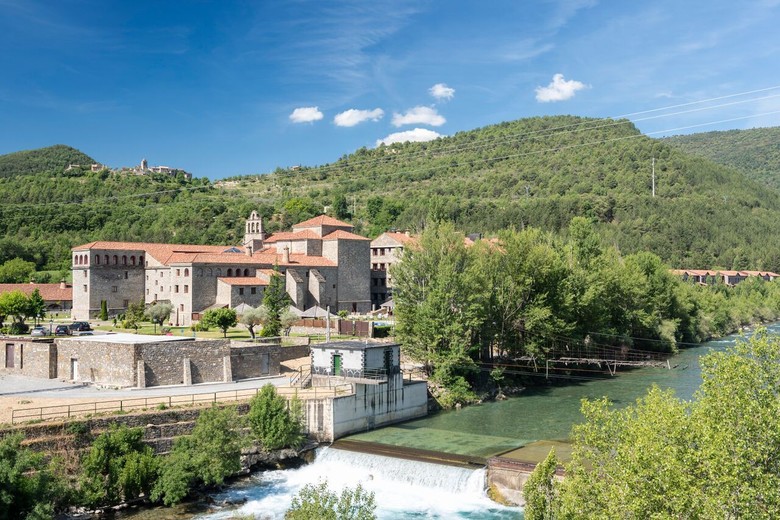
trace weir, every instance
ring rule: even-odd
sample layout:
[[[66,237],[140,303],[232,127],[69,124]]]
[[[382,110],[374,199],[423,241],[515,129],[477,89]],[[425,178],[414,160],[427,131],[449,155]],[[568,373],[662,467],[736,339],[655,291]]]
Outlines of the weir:
[[[477,456],[456,454],[410,447],[402,446],[345,438],[336,441],[332,446],[337,449],[363,453],[368,453],[413,461],[475,469],[485,467],[487,459]]]

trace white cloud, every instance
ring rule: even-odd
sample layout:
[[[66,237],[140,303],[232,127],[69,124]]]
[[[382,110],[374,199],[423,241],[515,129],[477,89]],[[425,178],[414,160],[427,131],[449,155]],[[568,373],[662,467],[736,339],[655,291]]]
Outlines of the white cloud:
[[[376,141],[376,146],[380,146],[382,144],[389,145],[394,143],[411,142],[422,142],[431,141],[438,138],[443,137],[443,135],[429,129],[415,128],[416,129],[391,134],[384,138]]]
[[[349,109],[336,115],[334,118],[334,122],[337,126],[346,127],[351,127],[369,120],[374,121],[380,120],[384,116],[384,112],[380,107],[373,110],[367,110]]]
[[[436,99],[441,101],[453,99],[456,90],[452,88],[443,83],[437,83],[429,89],[429,93]]]
[[[290,120],[295,123],[305,123],[317,121],[323,119],[323,113],[316,107],[298,107],[292,112],[289,117]]]
[[[392,124],[397,127],[412,124],[424,124],[432,126],[440,126],[446,122],[446,119],[437,112],[435,108],[424,106],[418,106],[408,110],[405,114],[394,113],[392,121]]]
[[[581,82],[574,80],[564,80],[563,74],[558,73],[553,76],[552,82],[546,87],[538,87],[535,89],[536,93],[536,100],[539,102],[553,102],[567,100],[573,97],[577,91],[586,88],[586,85]]]

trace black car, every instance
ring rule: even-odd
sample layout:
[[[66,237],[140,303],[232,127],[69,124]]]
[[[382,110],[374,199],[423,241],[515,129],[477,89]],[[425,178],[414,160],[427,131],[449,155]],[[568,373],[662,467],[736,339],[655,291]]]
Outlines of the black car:
[[[69,325],[70,335],[78,332],[86,332],[92,330],[88,322],[81,321],[76,321]]]
[[[54,334],[57,336],[62,336],[71,334],[70,333],[70,329],[68,325],[61,324],[56,326],[54,330]]]

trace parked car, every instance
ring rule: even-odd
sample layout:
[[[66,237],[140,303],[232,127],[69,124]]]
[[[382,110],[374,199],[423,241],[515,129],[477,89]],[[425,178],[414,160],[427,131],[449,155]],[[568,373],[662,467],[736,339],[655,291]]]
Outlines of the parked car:
[[[70,335],[70,330],[69,326],[64,324],[61,324],[56,326],[54,330],[54,334],[57,336],[61,336]]]
[[[86,332],[92,330],[88,322],[80,321],[76,321],[69,325],[70,333],[76,335],[75,332]]]
[[[42,326],[36,326],[31,330],[30,335],[33,336],[44,336],[48,335],[48,329]]]

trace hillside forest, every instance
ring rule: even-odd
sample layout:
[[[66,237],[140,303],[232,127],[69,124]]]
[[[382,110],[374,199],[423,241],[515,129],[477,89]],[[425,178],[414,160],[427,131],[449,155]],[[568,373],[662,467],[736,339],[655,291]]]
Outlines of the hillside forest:
[[[16,257],[34,264],[35,271],[51,271],[55,277],[69,269],[69,248],[97,239],[158,242],[238,244],[242,239],[244,218],[255,208],[263,215],[269,231],[281,230],[324,211],[353,223],[357,232],[372,237],[393,227],[419,233],[433,222],[448,221],[466,233],[496,234],[499,230],[532,227],[566,237],[570,220],[579,215],[591,221],[603,241],[626,255],[642,251],[653,252],[671,267],[780,270],[780,246],[774,238],[780,231],[780,196],[776,190],[754,178],[756,170],[692,155],[668,141],[644,137],[629,121],[559,116],[522,119],[460,133],[427,143],[409,143],[358,150],[329,165],[282,169],[263,175],[235,177],[212,183],[206,179],[119,174],[104,170],[92,173],[87,166],[96,160],[64,145],[0,156],[0,198],[0,265]],[[651,193],[651,162],[656,159],[656,197]],[[764,134],[759,130],[743,139],[760,139]],[[72,162],[86,167],[65,171]]]

